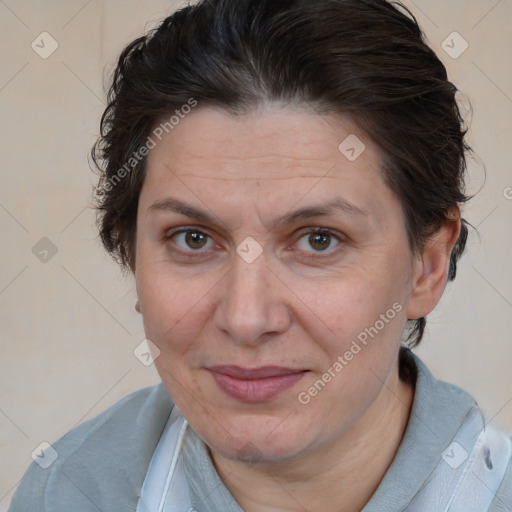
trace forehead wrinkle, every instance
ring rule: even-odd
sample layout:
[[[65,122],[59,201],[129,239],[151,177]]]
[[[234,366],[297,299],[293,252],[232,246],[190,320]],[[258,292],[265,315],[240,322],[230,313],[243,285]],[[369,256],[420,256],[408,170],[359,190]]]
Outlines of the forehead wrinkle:
[[[161,161],[164,166],[168,167],[167,160],[177,162],[173,166],[178,170],[181,166],[185,169],[190,168],[191,164],[199,170],[215,167],[221,168],[223,172],[241,172],[244,168],[243,166],[237,167],[241,163],[269,164],[265,166],[270,168],[274,167],[280,170],[302,168],[315,168],[330,167],[338,161],[338,156],[335,152],[329,151],[314,151],[318,155],[306,154],[289,155],[291,153],[271,153],[266,150],[261,155],[234,156],[228,155],[224,152],[218,155],[209,152],[203,155],[197,153],[197,148],[194,153],[181,147],[178,148],[179,158],[176,158],[174,151],[170,151],[166,154],[162,155]],[[233,171],[232,164],[236,164],[235,171]]]
[[[229,177],[225,177],[221,175],[213,174],[207,175],[190,172],[179,173],[172,169],[168,164],[164,163],[163,166],[180,180],[183,177],[189,177],[201,179],[212,179],[222,181],[248,181],[252,180],[256,181],[267,180],[285,180],[303,178],[325,179],[326,178],[337,179],[341,177],[335,175],[329,176],[334,169],[338,167],[339,163],[335,163],[326,169],[322,169],[318,168],[318,174],[299,174],[295,173],[285,175],[285,176],[273,174],[271,171],[267,172],[265,176],[260,175],[256,176],[247,176],[243,175],[243,171],[239,173],[235,172],[229,173]],[[222,175],[226,171],[222,171]]]
[[[187,173],[185,174],[181,174],[178,176],[187,177],[192,177],[201,179],[205,179],[223,181],[252,181],[275,180],[288,180],[300,178],[305,178],[316,179],[320,178],[331,179],[340,179],[335,176],[326,176],[321,174],[317,175],[301,175],[287,176],[253,177],[249,177],[241,176],[237,178],[229,178],[218,176],[208,176],[198,175]]]

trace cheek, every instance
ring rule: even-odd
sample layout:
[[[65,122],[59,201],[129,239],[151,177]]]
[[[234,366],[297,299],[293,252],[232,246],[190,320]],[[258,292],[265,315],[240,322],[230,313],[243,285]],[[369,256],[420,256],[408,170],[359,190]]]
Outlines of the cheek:
[[[332,276],[328,279],[318,281],[313,285],[309,281],[289,283],[289,286],[300,300],[309,314],[310,321],[308,330],[314,330],[316,339],[329,338],[337,340],[350,340],[379,320],[380,316],[391,310],[389,315],[395,319],[397,311],[393,309],[393,303],[403,303],[406,288],[401,284],[399,278],[390,283],[389,277],[384,278],[372,272],[366,267],[357,272],[353,269],[344,276]]]
[[[205,321],[205,301],[208,291],[211,287],[203,280],[184,280],[156,266],[146,266],[136,273],[137,290],[142,307],[144,326],[147,337],[157,345],[162,352],[171,352],[184,351],[200,330]]]
[[[159,355],[154,361],[155,367],[168,391],[183,412],[190,412],[186,405],[187,399],[192,394],[199,403],[207,403],[203,396],[203,391],[196,381],[195,373],[190,371],[200,359],[200,337],[208,316],[205,310],[205,287],[193,281],[184,281],[166,272],[147,267],[147,271],[139,273],[137,277],[137,288],[142,307],[145,336],[158,347]]]
[[[315,315],[309,315],[310,323],[304,326],[316,347],[322,349],[323,357],[316,373],[299,390],[302,394],[298,399],[301,404],[308,403],[302,412],[312,418],[322,418],[322,424],[328,426],[339,425],[341,417],[346,422],[340,428],[348,427],[375,400],[396,364],[398,351],[406,318],[403,303],[403,286],[397,281],[397,286],[390,286],[389,278],[384,284],[367,273],[354,279],[340,280],[322,288],[322,294],[304,287],[303,294]],[[322,385],[321,380],[328,384]]]

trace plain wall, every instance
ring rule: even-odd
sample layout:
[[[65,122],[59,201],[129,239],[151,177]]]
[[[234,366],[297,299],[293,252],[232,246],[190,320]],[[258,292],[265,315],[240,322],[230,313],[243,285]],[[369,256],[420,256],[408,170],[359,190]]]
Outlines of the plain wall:
[[[31,461],[30,453],[43,441],[52,442],[79,422],[92,417],[129,392],[160,380],[153,366],[145,367],[132,353],[145,337],[140,316],[134,310],[135,297],[132,278],[125,278],[99,245],[93,212],[88,206],[95,177],[89,168],[87,154],[99,132],[99,120],[105,105],[104,77],[108,77],[123,46],[184,3],[159,0],[148,2],[140,0],[52,0],[44,2],[13,0],[0,3],[0,32],[4,45],[0,75],[1,148],[0,227],[3,249],[0,254],[0,305],[1,345],[0,368],[0,510],[5,510],[19,479]],[[465,217],[478,229],[479,237],[472,231],[455,283],[449,285],[441,302],[428,319],[427,334],[418,351],[436,376],[454,383],[473,393],[492,423],[512,432],[511,340],[512,320],[512,180],[510,152],[512,140],[512,2],[501,0],[408,0],[430,43],[448,68],[450,78],[470,100],[473,108],[468,140],[478,158],[470,161],[468,192],[479,192],[465,211]],[[40,57],[30,45],[45,30],[58,42],[58,48],[47,60]],[[440,45],[455,30],[470,44],[458,58],[451,57]],[[447,41],[455,52],[462,44],[452,36]],[[52,256],[49,243],[42,238],[47,237],[58,251]],[[43,263],[44,250],[50,251]]]

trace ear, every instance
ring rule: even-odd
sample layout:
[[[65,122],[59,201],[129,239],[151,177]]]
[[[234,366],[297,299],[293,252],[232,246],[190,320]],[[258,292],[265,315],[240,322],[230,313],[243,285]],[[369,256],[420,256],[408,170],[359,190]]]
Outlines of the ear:
[[[439,230],[426,240],[423,252],[415,257],[413,261],[412,286],[410,299],[407,310],[407,319],[417,319],[425,316],[433,310],[439,301],[446,287],[449,269],[451,252],[458,239],[461,227],[459,210],[454,210],[449,220],[444,223]]]

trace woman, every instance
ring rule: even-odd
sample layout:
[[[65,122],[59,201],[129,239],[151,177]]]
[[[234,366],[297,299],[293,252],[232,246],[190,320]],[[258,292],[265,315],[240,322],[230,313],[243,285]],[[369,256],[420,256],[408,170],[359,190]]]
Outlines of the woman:
[[[414,17],[405,8],[380,0],[205,0],[170,15],[155,31],[132,42],[121,54],[102,121],[102,136],[92,152],[101,174],[97,191],[100,233],[106,249],[134,274],[143,322],[162,385],[131,394],[100,415],[76,428],[53,445],[59,457],[47,470],[34,464],[27,472],[11,504],[10,511],[322,511],[326,512],[427,511],[504,511],[512,508],[511,441],[485,421],[473,398],[458,387],[436,380],[410,348],[421,342],[427,316],[438,303],[464,249],[468,229],[459,208],[468,199],[464,193],[466,133],[445,68],[425,42]]]

